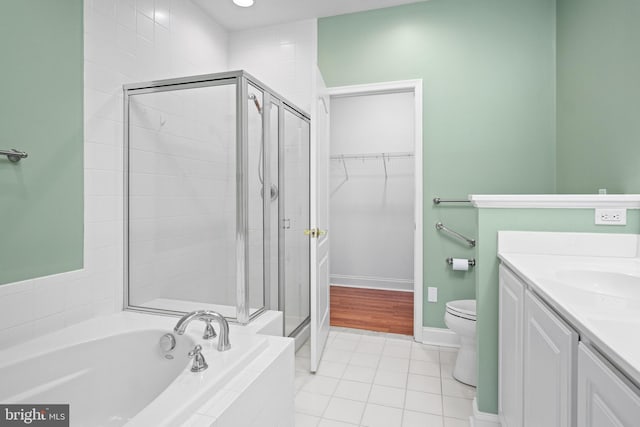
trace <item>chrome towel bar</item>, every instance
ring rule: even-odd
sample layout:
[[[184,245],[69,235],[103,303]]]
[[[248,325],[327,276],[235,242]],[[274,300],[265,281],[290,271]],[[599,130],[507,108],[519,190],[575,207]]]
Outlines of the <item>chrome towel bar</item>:
[[[0,155],[4,155],[7,156],[8,160],[14,163],[18,162],[22,159],[28,157],[28,155],[26,152],[15,150],[17,149],[13,149],[9,150],[0,150]]]
[[[441,204],[442,203],[470,203],[470,201],[468,200],[450,200],[442,199],[438,197],[436,197],[433,199],[433,203],[437,205]]]
[[[475,247],[476,243],[476,239],[471,239],[464,236],[459,233],[448,228],[443,224],[439,222],[435,224],[435,228],[440,231],[443,231],[465,242],[471,247]]]

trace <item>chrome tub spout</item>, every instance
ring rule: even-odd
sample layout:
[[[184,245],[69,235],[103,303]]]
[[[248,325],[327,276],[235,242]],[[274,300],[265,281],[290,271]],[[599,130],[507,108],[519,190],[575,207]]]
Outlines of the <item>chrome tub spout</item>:
[[[201,320],[207,322],[207,324],[214,320],[218,323],[219,328],[217,351],[225,351],[230,349],[231,347],[229,340],[229,326],[227,320],[220,314],[216,312],[207,310],[198,310],[186,314],[179,320],[174,329],[175,334],[181,335],[185,332],[187,327],[192,320]]]

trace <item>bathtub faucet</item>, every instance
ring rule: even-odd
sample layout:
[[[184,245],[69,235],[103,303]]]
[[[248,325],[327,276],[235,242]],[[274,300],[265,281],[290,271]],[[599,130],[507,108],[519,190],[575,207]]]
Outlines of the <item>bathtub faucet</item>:
[[[220,314],[216,312],[207,310],[198,310],[186,314],[179,320],[173,331],[179,335],[183,335],[189,323],[193,320],[200,320],[204,321],[209,325],[212,320],[217,321],[220,327],[217,351],[225,351],[230,349],[231,347],[229,340],[229,326],[227,320]],[[210,335],[205,332],[205,336]]]

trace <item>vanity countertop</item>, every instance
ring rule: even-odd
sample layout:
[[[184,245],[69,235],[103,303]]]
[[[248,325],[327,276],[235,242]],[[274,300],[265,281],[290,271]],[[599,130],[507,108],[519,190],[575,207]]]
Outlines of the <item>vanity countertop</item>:
[[[535,241],[528,252],[526,244],[518,240],[518,232],[501,232],[498,255],[501,261],[525,281],[527,285],[573,327],[580,334],[581,340],[588,340],[631,379],[640,386],[640,258],[638,254],[638,235],[620,235],[619,245],[615,245],[616,238],[603,242],[604,235],[567,233],[520,233],[525,241],[534,234]],[[552,237],[548,250],[544,249],[544,242],[540,235]],[[567,245],[562,243],[560,235],[567,235],[571,242]],[[590,236],[595,236],[592,242]],[[593,244],[593,250],[588,249]]]

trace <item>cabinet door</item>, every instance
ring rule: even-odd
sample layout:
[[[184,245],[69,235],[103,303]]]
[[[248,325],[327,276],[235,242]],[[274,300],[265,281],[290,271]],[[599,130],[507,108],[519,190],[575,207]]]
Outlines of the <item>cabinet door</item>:
[[[505,267],[500,265],[499,288],[499,415],[503,427],[521,427],[523,423],[523,336],[524,286],[514,274]]]
[[[575,408],[573,393],[574,362],[578,335],[552,312],[530,291],[525,291],[525,298],[524,391],[524,425],[532,427],[573,427]]]
[[[577,413],[579,427],[631,427],[640,425],[640,398],[634,390],[615,375],[611,369],[595,354],[585,345],[579,344],[578,358]]]

